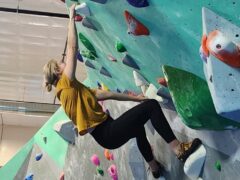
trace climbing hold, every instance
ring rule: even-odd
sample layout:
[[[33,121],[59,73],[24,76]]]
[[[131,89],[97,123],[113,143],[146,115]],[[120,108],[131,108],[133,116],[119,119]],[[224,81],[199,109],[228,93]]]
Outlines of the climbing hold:
[[[187,176],[191,179],[195,179],[196,180],[199,176],[202,170],[206,157],[206,150],[204,146],[202,145],[200,145],[198,149],[191,154],[186,160],[184,164],[184,171]]]
[[[97,81],[98,88],[101,89],[102,88],[101,84]]]
[[[96,154],[92,155],[91,160],[91,161],[94,165],[99,166],[100,165],[100,161],[98,156]]]
[[[158,91],[156,87],[152,84],[151,83],[146,91],[146,93],[144,95],[150,99],[154,99],[158,101],[159,102],[163,103],[164,104],[168,102],[168,101],[167,99],[163,99],[163,98],[157,95],[157,91]]]
[[[35,158],[36,160],[37,161],[38,161],[42,158],[43,154],[42,153],[38,153],[40,154],[37,154]]]
[[[34,177],[33,173],[31,173],[25,177],[25,180],[33,180],[33,175]]]
[[[60,0],[64,3],[65,3],[65,0]]]
[[[92,60],[95,60],[95,56],[94,55],[91,51],[87,50],[82,50],[81,53],[82,56]]]
[[[98,30],[95,26],[90,20],[89,18],[85,17],[84,17],[82,21],[82,25],[86,27],[97,31]]]
[[[127,11],[124,12],[126,21],[128,26],[128,34],[132,34],[136,36],[145,35],[149,35],[150,33],[147,27],[145,26],[134,17]]]
[[[167,82],[165,78],[163,77],[159,78],[157,79],[159,80],[157,80],[159,84],[161,84],[163,86],[167,87]]]
[[[93,69],[97,69],[95,67],[90,61],[86,60],[85,63],[85,65]]]
[[[104,171],[98,166],[96,169],[98,174],[101,174],[99,175],[104,176]]]
[[[111,160],[110,155],[111,154],[108,149],[104,149],[104,155],[106,158],[107,159],[110,161]]]
[[[117,87],[116,91],[119,93],[121,93],[121,89],[120,91]]]
[[[74,20],[78,22],[82,21],[83,17],[82,16],[77,14],[77,16],[76,14],[74,19],[76,19]]]
[[[120,42],[118,40],[115,45],[116,50],[119,52],[125,52],[126,50],[125,46]]]
[[[109,72],[106,68],[102,67],[100,71],[100,73],[111,78],[112,78],[111,74]]]
[[[133,74],[136,86],[141,87],[141,89],[144,95],[144,93],[145,93],[147,88],[149,84],[146,80],[141,74],[136,71],[133,71]]]
[[[117,62],[117,59],[111,55],[106,56],[108,57],[108,59],[114,62]]]
[[[81,3],[81,4],[76,6],[75,8],[76,14],[85,15],[86,16],[90,16],[90,14],[91,16],[90,11],[86,3]]]
[[[104,4],[108,1],[106,0],[90,0],[98,3]]]
[[[221,171],[221,162],[220,161],[216,161],[215,164],[215,168],[219,171]]]
[[[83,62],[83,59],[80,52],[78,50],[77,55],[77,60],[80,60],[78,61]]]
[[[118,177],[116,165],[112,164],[108,169],[108,172],[109,176],[113,179],[111,180],[118,180]]]
[[[161,86],[158,90],[157,93],[157,95],[162,97],[166,99],[171,99],[171,96],[166,87]]]
[[[72,129],[74,129],[74,125],[71,120],[61,120],[63,121],[59,121],[55,123],[53,129],[66,141],[71,144],[75,144],[75,131]]]
[[[64,172],[61,172],[59,180],[64,180]]]
[[[227,64],[230,66],[239,68],[240,66],[240,49],[236,44],[226,37],[223,33],[218,30],[213,30],[215,31],[210,32],[205,43],[207,43],[202,45],[202,46],[206,46],[207,50],[214,56],[218,59]]]
[[[110,91],[108,87],[103,83],[101,83],[101,87],[103,87],[101,89],[106,91]]]
[[[127,0],[128,3],[133,6],[139,8],[145,7],[149,6],[149,4],[147,0]]]
[[[79,33],[79,37],[84,46],[90,51],[91,51],[92,54],[96,57],[98,57],[96,53],[96,51],[94,47],[88,39],[81,33]]]
[[[139,66],[138,66],[132,57],[126,54],[124,58],[123,57],[123,62],[124,64],[129,66],[135,69],[136,69],[140,70]]]
[[[207,63],[207,57],[203,51],[202,45],[201,47],[200,45],[199,54],[200,56],[203,61],[203,62]]]
[[[44,143],[47,144],[47,137],[45,135],[43,138]]]

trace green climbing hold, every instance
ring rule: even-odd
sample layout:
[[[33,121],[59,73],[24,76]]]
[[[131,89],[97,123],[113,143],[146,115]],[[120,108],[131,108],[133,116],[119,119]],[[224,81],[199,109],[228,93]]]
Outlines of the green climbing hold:
[[[126,49],[122,43],[118,41],[117,41],[115,45],[116,50],[119,52],[125,52],[126,50]]]
[[[98,166],[96,169],[99,175],[100,174],[102,176],[104,176],[104,171]]]
[[[173,99],[173,101],[177,111],[182,118],[182,121],[189,127],[195,129],[223,130],[227,129],[240,128],[240,123],[224,118],[218,115],[214,107],[210,92],[207,85],[206,81],[191,73],[183,70],[168,66],[163,66],[163,70],[165,77],[167,81],[169,90]]]
[[[221,171],[221,165],[220,161],[216,161],[215,164],[215,168],[219,171]]]
[[[81,53],[82,56],[92,60],[95,60],[95,56],[94,55],[91,51],[87,50],[82,50]]]
[[[92,54],[96,57],[98,57],[96,51],[94,47],[88,39],[81,33],[79,33],[79,37],[83,45],[90,51],[91,51]]]

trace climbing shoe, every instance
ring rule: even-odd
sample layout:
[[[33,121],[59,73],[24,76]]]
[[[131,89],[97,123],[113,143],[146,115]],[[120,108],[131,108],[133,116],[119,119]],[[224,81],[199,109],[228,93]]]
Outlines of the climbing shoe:
[[[177,157],[180,161],[185,162],[188,157],[194,152],[196,151],[198,147],[202,144],[201,140],[197,138],[195,138],[192,142],[186,143],[181,143],[180,145],[179,154],[178,152]]]
[[[153,177],[157,179],[158,178],[162,176],[163,176],[163,167],[157,160],[156,162],[158,166],[158,170],[156,171],[152,171],[150,169],[150,168],[149,166],[148,171],[151,171],[152,175],[153,175]]]

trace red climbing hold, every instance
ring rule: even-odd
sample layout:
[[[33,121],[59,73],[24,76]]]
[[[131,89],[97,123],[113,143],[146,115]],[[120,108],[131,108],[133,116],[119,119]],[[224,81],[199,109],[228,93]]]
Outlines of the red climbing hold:
[[[127,11],[124,12],[126,21],[128,26],[128,33],[131,34],[136,35],[134,36],[145,35],[149,35],[150,33],[147,27],[145,26],[134,17]]]
[[[163,86],[167,87],[167,83],[165,78],[163,77],[162,77],[157,80],[159,84],[163,85]]]
[[[75,21],[79,21],[78,22],[82,21],[83,17],[80,15],[76,15],[75,17]]]

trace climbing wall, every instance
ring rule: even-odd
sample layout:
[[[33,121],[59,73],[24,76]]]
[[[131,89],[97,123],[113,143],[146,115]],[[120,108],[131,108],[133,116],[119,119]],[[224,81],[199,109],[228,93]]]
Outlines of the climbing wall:
[[[204,180],[220,179],[225,180],[239,179],[240,155],[240,136],[239,93],[240,89],[237,81],[239,77],[239,29],[240,25],[239,16],[240,2],[227,0],[218,1],[208,0],[183,2],[179,0],[172,1],[164,0],[147,0],[143,1],[131,0],[66,0],[66,8],[70,7],[74,3],[79,3],[76,8],[77,13],[76,22],[79,48],[77,57],[80,63],[84,63],[88,73],[88,77],[83,84],[94,88],[98,87],[109,90],[133,94],[143,92],[150,98],[158,99],[167,118],[177,137],[184,142],[196,137],[201,139],[207,151],[206,160],[200,175]],[[61,179],[64,175],[66,179],[113,179],[108,174],[108,168],[114,165],[117,169],[119,179],[152,179],[151,175],[146,172],[147,167],[137,149],[134,139],[117,150],[111,151],[115,159],[107,160],[103,149],[88,135],[82,137],[74,135],[73,125],[69,121],[62,109],[59,109],[47,123],[40,130],[7,165],[0,169],[0,176],[7,180],[14,179]],[[172,153],[167,145],[154,130],[150,122],[146,126],[148,138],[152,145],[155,156],[165,167],[164,176],[168,179],[190,179],[183,171],[183,166]],[[101,103],[114,119],[137,103],[108,101]],[[99,163],[90,161],[94,154],[98,157]],[[222,32],[218,34],[211,34],[216,30]],[[48,164],[43,167],[42,163]],[[49,171],[44,175],[44,171]]]

